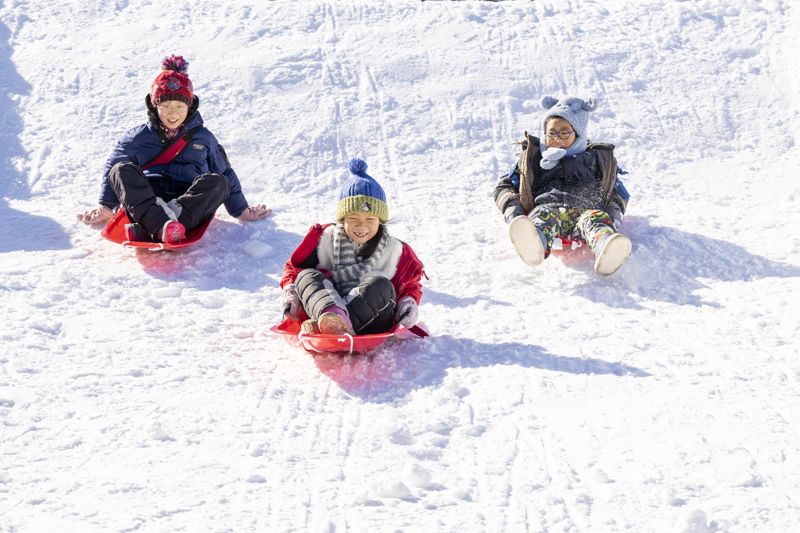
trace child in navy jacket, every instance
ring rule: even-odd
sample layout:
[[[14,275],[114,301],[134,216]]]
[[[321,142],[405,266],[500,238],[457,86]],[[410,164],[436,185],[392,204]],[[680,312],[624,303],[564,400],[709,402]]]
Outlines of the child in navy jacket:
[[[105,166],[98,206],[79,214],[77,218],[87,224],[106,223],[120,206],[126,210],[133,223],[125,227],[127,240],[149,240],[173,243],[183,239],[186,230],[194,228],[213,215],[223,203],[230,215],[245,221],[258,220],[272,213],[264,204],[249,206],[242,191],[238,177],[230,165],[223,148],[212,133],[206,128],[198,111],[199,102],[187,73],[188,64],[180,55],[164,58],[161,72],[155,79],[145,100],[149,118],[148,122],[130,130],[119,140]],[[186,142],[185,147],[174,158],[155,159],[177,141]]]

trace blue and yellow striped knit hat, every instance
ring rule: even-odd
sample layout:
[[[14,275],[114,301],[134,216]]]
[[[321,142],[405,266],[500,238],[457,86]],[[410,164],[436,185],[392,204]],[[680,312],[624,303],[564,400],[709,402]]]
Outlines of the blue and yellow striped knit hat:
[[[384,224],[388,219],[388,207],[383,189],[374,179],[366,173],[367,163],[360,159],[352,159],[349,163],[349,170],[354,176],[346,181],[342,186],[336,211],[336,219],[339,223],[348,215],[354,213],[367,213],[375,216]]]

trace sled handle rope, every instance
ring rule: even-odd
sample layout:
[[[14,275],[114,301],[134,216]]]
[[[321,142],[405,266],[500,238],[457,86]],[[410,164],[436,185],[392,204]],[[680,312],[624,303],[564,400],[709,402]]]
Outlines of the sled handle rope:
[[[353,354],[354,344],[354,340],[353,336],[346,332],[343,336],[347,337],[349,340],[350,345],[348,354],[351,355]]]
[[[352,355],[354,352],[355,343],[353,335],[347,334],[349,333],[345,333],[341,336],[349,338],[349,346],[348,355]],[[306,346],[303,342],[303,339],[309,335],[301,332],[297,335],[298,340],[301,345]],[[308,346],[312,351],[319,353],[326,353],[323,351],[317,350],[312,346]]]
[[[299,332],[297,336],[298,345],[304,347],[306,346],[304,342],[303,343],[304,338],[308,336],[308,334],[303,332]],[[310,346],[311,350],[318,353],[323,353],[313,348],[315,347],[311,346]]]
[[[392,336],[398,332],[393,331],[374,336],[380,338],[377,342],[368,335],[364,337],[347,333],[343,333],[338,335],[323,335],[327,340],[327,345],[331,347],[327,350],[316,342],[318,335],[301,331],[294,333],[282,328],[283,324],[271,328],[272,331],[293,337],[291,344],[303,348],[307,351],[314,354],[326,353],[330,351],[337,353],[346,353],[349,355],[360,353],[365,349],[363,344],[356,341],[364,340],[370,347],[365,350],[373,349],[382,343],[385,338]],[[410,333],[419,337],[428,337],[429,335],[425,327],[415,325],[405,329]],[[335,346],[331,345],[331,342],[335,343]]]
[[[165,248],[164,243],[157,243],[159,247],[155,248],[147,248],[151,251],[163,251]],[[121,243],[124,248],[132,247],[130,243],[134,242],[138,242],[136,241],[132,241],[126,240]]]

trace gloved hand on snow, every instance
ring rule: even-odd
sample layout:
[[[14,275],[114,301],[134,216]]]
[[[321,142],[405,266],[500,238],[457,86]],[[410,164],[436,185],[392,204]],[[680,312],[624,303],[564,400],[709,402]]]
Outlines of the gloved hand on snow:
[[[409,329],[417,323],[419,315],[418,307],[416,302],[410,295],[405,297],[401,298],[397,304],[395,315],[395,320],[401,325]]]
[[[541,168],[546,170],[554,168],[564,156],[566,154],[566,150],[562,148],[551,147],[542,152],[542,159],[540,163]]]
[[[282,299],[281,304],[284,317],[289,316],[299,321],[300,313],[302,310],[302,304],[294,284],[290,284],[283,288],[281,295]]]

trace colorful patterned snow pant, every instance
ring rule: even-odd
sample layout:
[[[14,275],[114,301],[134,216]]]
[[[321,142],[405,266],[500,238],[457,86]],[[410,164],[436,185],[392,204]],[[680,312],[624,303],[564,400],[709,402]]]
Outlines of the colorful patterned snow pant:
[[[549,255],[556,238],[573,240],[580,239],[584,240],[593,252],[597,244],[602,237],[616,232],[610,215],[604,211],[591,209],[562,207],[547,205],[542,205],[534,208],[529,215],[534,224],[544,235],[546,239],[545,257]]]

